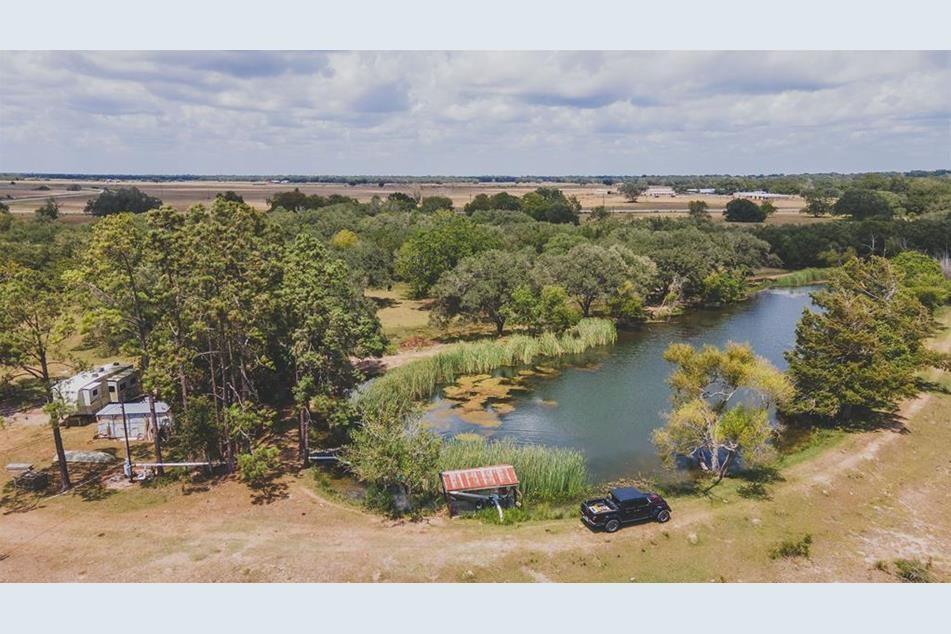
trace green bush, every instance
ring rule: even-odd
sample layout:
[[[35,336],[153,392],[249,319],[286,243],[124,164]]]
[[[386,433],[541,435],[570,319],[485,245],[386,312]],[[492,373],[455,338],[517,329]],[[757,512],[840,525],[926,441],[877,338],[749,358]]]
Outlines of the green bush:
[[[905,582],[914,583],[930,583],[934,581],[931,574],[931,562],[925,563],[917,559],[897,559],[894,562],[896,576]]]
[[[278,447],[259,447],[250,453],[242,454],[237,457],[239,477],[251,487],[258,487],[264,485],[273,477],[278,466],[279,452]]]
[[[788,539],[782,541],[770,549],[769,555],[770,559],[789,558],[809,558],[812,541],[812,534],[807,534],[797,540]]]

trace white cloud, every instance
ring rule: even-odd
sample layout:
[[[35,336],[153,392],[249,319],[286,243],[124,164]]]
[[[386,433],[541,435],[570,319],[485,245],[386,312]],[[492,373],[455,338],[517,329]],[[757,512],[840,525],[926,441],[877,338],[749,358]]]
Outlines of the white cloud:
[[[56,53],[6,52],[0,56],[0,170],[45,172],[507,174],[848,171],[948,167],[951,147],[951,54],[944,52],[628,52],[292,52]]]

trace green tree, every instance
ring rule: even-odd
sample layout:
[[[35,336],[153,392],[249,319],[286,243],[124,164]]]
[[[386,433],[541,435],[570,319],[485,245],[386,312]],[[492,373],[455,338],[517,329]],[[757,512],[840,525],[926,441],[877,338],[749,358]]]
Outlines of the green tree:
[[[107,333],[110,340],[119,342],[122,352],[139,357],[140,368],[143,372],[148,370],[148,340],[156,319],[155,291],[156,287],[155,271],[150,262],[151,244],[145,224],[131,213],[119,213],[103,218],[97,223],[78,267],[67,272],[65,277],[74,291],[75,299],[85,311],[83,321],[86,329],[94,328]]]
[[[748,345],[729,343],[723,351],[710,345],[698,350],[687,344],[671,344],[664,354],[664,359],[676,366],[668,381],[673,391],[673,407],[665,426],[654,432],[653,439],[666,463],[673,466],[680,457],[685,457],[716,477],[715,485],[725,476],[731,464],[740,456],[746,465],[756,464],[767,456],[772,432],[768,419],[768,407],[785,402],[791,394],[791,388],[785,376],[764,359],[756,356]],[[746,395],[743,403],[732,405],[731,400],[741,392]]]
[[[905,251],[891,260],[892,265],[901,276],[904,284],[924,305],[932,309],[951,300],[951,282],[945,278],[940,265],[938,261],[928,255],[915,251]]]
[[[387,197],[386,204],[392,211],[401,212],[406,212],[413,211],[417,209],[418,200],[414,197],[402,192],[394,192]]]
[[[53,355],[73,330],[73,323],[66,312],[62,286],[54,276],[7,261],[0,269],[0,365],[16,369],[41,383],[47,401],[53,400],[51,371],[50,367]]]
[[[453,268],[464,258],[479,252],[501,246],[496,233],[489,228],[475,223],[469,218],[448,212],[434,214],[432,224],[417,230],[399,249],[395,264],[396,273],[409,284],[411,294],[415,297],[425,297],[443,273]]]
[[[37,219],[44,221],[55,221],[59,216],[59,212],[60,212],[58,203],[53,197],[49,197],[42,206],[38,207],[34,212]]]
[[[626,181],[618,187],[618,191],[623,195],[628,202],[636,203],[638,198],[645,189],[634,181]]]
[[[288,248],[285,255],[279,301],[287,323],[289,351],[294,367],[294,382],[293,395],[298,412],[299,428],[299,455],[302,465],[307,466],[312,403],[316,398],[344,399],[349,391],[362,377],[351,362],[351,357],[379,356],[383,352],[385,341],[373,307],[352,284],[349,273],[343,262],[330,256],[326,248],[314,236],[300,235]]]
[[[714,306],[737,302],[746,298],[747,294],[746,278],[741,271],[718,271],[710,274],[703,279],[702,300],[704,304]]]
[[[709,206],[705,201],[699,200],[693,200],[688,202],[688,212],[690,217],[701,220],[705,220],[710,219]]]
[[[233,202],[243,203],[245,202],[242,196],[232,190],[227,190],[224,192],[219,193],[216,195],[226,201]]]
[[[854,220],[862,220],[870,218],[879,218],[890,219],[894,214],[894,210],[888,199],[880,192],[872,190],[852,188],[846,191],[833,205],[832,212],[836,215],[844,215],[849,216]]]
[[[723,212],[725,219],[729,222],[762,222],[767,218],[767,213],[761,207],[750,200],[741,198],[735,198],[728,202]]]
[[[279,466],[279,448],[263,446],[256,448],[251,452],[242,454],[237,457],[238,473],[241,479],[253,488],[258,488],[267,484],[274,476]]]
[[[85,207],[85,213],[95,216],[103,216],[125,212],[134,213],[143,213],[152,209],[158,208],[163,204],[160,199],[147,195],[134,186],[129,188],[106,189],[98,196],[88,201]]]
[[[433,213],[440,210],[452,211],[454,207],[451,198],[444,196],[430,196],[422,198],[419,208],[423,213]]]
[[[334,248],[344,250],[354,248],[359,242],[359,238],[356,233],[348,229],[341,229],[332,236],[330,243]]]
[[[572,248],[567,254],[559,256],[550,256],[543,258],[538,269],[543,280],[563,287],[578,304],[585,318],[590,315],[591,308],[595,301],[606,299],[619,289],[632,272],[619,249],[609,249],[593,244],[581,244]]]
[[[520,209],[536,220],[554,223],[563,223],[578,224],[581,205],[575,197],[566,197],[561,190],[553,187],[542,187],[526,194],[521,198]]]
[[[0,365],[16,369],[37,380],[41,383],[47,403],[45,410],[48,415],[57,456],[62,489],[67,490],[71,485],[59,425],[69,414],[68,406],[54,396],[50,367],[51,355],[71,332],[71,322],[65,314],[62,289],[56,279],[37,271],[7,262],[0,271]]]
[[[396,407],[393,412],[374,409],[363,413],[361,426],[352,434],[352,442],[345,453],[354,473],[361,480],[389,490],[396,489],[407,497],[411,505],[416,493],[427,488],[436,474],[441,444],[440,438],[420,425],[417,419],[406,421]]]
[[[489,250],[462,259],[455,268],[444,273],[432,290],[433,300],[433,315],[436,320],[443,323],[457,317],[470,322],[487,321],[495,326],[497,335],[501,336],[512,309],[512,297],[515,290],[527,281],[530,264],[524,256],[497,250]]]
[[[590,218],[593,221],[597,222],[606,220],[610,218],[610,212],[606,206],[602,205],[599,205],[592,208]]]
[[[901,282],[900,276],[886,259],[874,256],[865,261],[853,259],[832,274],[828,286],[812,296],[820,312],[805,310],[796,330],[796,347],[786,354],[790,375],[797,391],[792,410],[828,418],[852,418],[855,414],[875,410],[895,410],[899,400],[917,394],[917,372],[930,365],[947,364],[946,358],[928,350],[924,341],[934,329],[930,313]]]
[[[537,292],[529,285],[522,284],[514,291],[508,309],[510,321],[527,327],[530,333],[552,332],[559,334],[577,324],[581,318],[580,311],[570,305],[568,293],[560,286],[545,285]]]
[[[802,193],[807,204],[799,212],[816,217],[827,215],[833,213],[833,207],[838,193],[833,189],[826,187],[814,187]]]

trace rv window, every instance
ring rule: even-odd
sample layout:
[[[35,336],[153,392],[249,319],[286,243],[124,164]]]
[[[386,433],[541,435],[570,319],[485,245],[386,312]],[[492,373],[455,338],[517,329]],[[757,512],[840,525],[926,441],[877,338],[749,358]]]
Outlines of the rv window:
[[[109,388],[109,392],[114,393],[115,391],[115,385],[109,385],[108,390]]]
[[[98,394],[98,389],[94,389],[92,392],[92,396],[97,396]]]
[[[119,385],[119,389],[122,390],[124,390],[126,386],[126,384],[124,383],[120,383]]]

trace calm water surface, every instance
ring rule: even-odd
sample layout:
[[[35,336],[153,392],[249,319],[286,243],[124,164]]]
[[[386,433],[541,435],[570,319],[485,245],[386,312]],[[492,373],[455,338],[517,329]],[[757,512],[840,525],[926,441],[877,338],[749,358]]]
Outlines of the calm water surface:
[[[756,352],[781,369],[787,367],[782,353],[791,348],[795,341],[794,329],[804,309],[812,305],[809,295],[816,287],[764,290],[747,302],[722,309],[695,311],[662,324],[650,324],[636,331],[621,333],[615,345],[566,360],[566,364],[555,376],[536,376],[527,380],[528,392],[515,392],[514,411],[501,415],[501,426],[491,428],[465,422],[449,410],[451,402],[438,397],[425,419],[431,426],[445,434],[474,433],[493,439],[510,438],[520,442],[577,448],[585,454],[593,477],[599,480],[656,472],[660,466],[651,438],[651,431],[663,424],[663,413],[670,408],[669,389],[665,382],[673,368],[661,356],[671,342],[683,342],[695,345],[711,344],[721,346],[730,341],[748,342]]]

